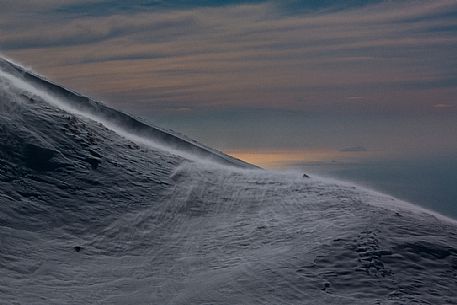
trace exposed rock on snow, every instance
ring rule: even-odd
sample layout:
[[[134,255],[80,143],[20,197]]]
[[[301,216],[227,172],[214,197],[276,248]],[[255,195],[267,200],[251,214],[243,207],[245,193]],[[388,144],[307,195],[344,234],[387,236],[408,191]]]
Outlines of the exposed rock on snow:
[[[43,147],[33,144],[26,144],[24,148],[24,152],[23,153],[26,164],[31,168],[36,170],[43,171],[55,169],[58,165],[58,163],[52,161],[52,158],[58,153],[55,150]]]

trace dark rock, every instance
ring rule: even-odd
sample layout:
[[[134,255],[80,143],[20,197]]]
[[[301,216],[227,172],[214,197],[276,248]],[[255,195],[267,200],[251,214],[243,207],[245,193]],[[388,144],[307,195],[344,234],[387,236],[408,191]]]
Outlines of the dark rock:
[[[47,171],[55,169],[58,165],[58,163],[52,161],[52,158],[58,153],[55,150],[43,147],[33,144],[27,144],[24,148],[24,158],[26,163],[30,168],[41,171]]]
[[[82,249],[83,248],[79,246],[75,246],[74,249],[75,252],[80,252]]]
[[[102,161],[98,158],[94,157],[86,157],[85,160],[87,162],[92,166],[90,167],[94,170],[97,169],[99,165],[101,162]]]
[[[329,287],[330,289],[330,283],[329,282],[325,282],[323,285],[322,290],[326,291]]]
[[[127,146],[129,149],[136,150],[140,149],[140,145],[139,147],[138,145],[133,143],[134,144],[128,144]]]

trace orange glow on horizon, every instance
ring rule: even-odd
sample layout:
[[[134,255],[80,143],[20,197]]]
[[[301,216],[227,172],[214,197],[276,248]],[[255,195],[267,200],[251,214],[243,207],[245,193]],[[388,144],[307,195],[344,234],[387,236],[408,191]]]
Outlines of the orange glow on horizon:
[[[297,163],[301,163],[331,161],[340,161],[362,156],[360,152],[345,152],[327,149],[314,149],[310,150],[291,150],[287,151],[283,150],[227,150],[225,153],[239,159],[262,167],[271,168],[278,168]],[[364,152],[362,155],[366,155]]]

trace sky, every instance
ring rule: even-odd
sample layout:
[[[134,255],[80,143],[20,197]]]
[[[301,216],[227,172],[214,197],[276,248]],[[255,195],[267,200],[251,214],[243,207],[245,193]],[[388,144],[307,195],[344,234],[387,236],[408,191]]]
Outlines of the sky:
[[[0,0],[0,52],[54,81],[160,126],[172,129],[228,153],[261,165],[285,162],[417,158],[457,154],[457,0],[422,1],[298,0],[269,1],[149,0],[109,0],[105,1],[85,0]]]

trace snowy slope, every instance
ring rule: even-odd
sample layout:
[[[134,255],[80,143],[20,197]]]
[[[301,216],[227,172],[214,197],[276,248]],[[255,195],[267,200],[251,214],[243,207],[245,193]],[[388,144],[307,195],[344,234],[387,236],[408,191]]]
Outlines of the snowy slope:
[[[57,85],[25,69],[10,61],[0,58],[0,68],[3,72],[3,76],[23,88],[28,88],[30,93],[26,94],[28,98],[39,97],[43,98],[57,106],[74,114],[81,114],[86,117],[92,118],[110,128],[115,126],[116,130],[122,130],[124,134],[129,134],[133,137],[140,137],[147,141],[151,140],[155,143],[157,147],[161,145],[167,147],[167,149],[183,151],[202,158],[211,159],[223,164],[254,168],[254,166],[219,152],[194,141],[185,138],[176,134],[171,131],[165,131],[156,126],[151,126],[119,111],[113,109],[101,103]]]
[[[457,227],[454,221],[408,205],[388,196],[346,184],[317,178],[303,179],[300,175],[263,171],[199,144],[146,124],[108,107],[60,87],[5,61],[0,59],[0,304],[457,304]]]

